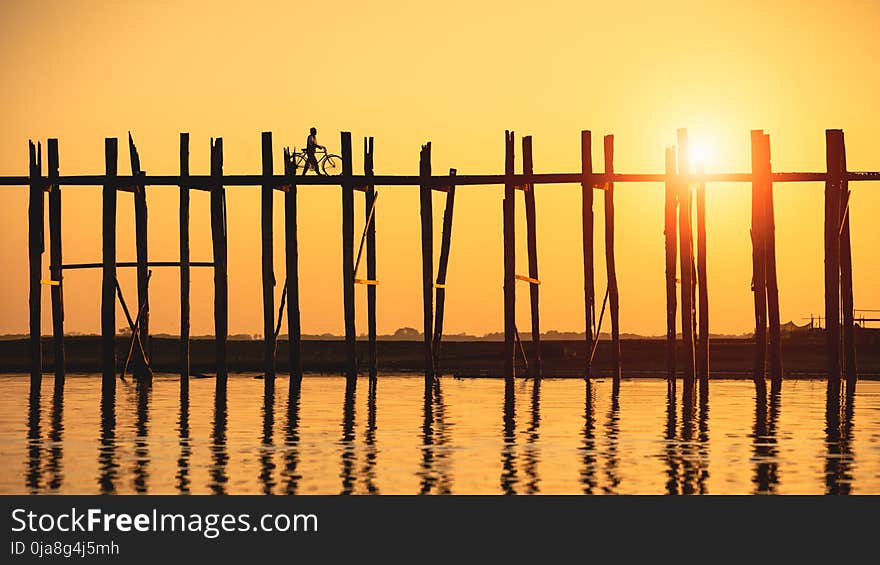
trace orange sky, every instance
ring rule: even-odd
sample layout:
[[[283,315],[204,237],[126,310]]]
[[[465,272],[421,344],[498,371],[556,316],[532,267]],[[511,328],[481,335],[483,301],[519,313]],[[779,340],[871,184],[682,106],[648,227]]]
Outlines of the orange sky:
[[[319,141],[338,152],[340,130],[352,131],[357,157],[363,135],[376,137],[376,173],[417,173],[419,144],[432,140],[435,172],[457,167],[460,174],[503,172],[503,130],[534,137],[535,172],[579,171],[579,130],[616,134],[615,168],[620,172],[662,172],[665,147],[675,142],[675,128],[684,127],[714,151],[708,171],[748,172],[750,128],[761,128],[771,135],[774,170],[824,170],[824,128],[844,128],[850,170],[880,170],[880,74],[876,73],[880,4],[872,0],[740,2],[546,0],[542,2],[286,2],[4,2],[0,10],[0,123],[0,175],[27,174],[27,139],[59,138],[61,174],[103,172],[103,137],[120,137],[120,172],[130,171],[124,136],[132,130],[144,169],[153,174],[177,173],[178,132],[191,132],[192,173],[208,173],[209,137],[223,136],[227,173],[257,173],[260,169],[260,131],[274,131],[277,171],[283,145],[303,145],[309,125],[319,127]],[[458,190],[447,294],[446,331],[480,333],[502,330],[501,187]],[[664,333],[663,186],[622,184],[616,189],[617,259],[622,332]],[[748,185],[710,185],[707,197],[711,331],[739,334],[752,326]],[[543,329],[583,330],[579,187],[556,185],[536,189]],[[797,320],[822,311],[822,184],[776,184],[778,269],[782,318]],[[410,188],[382,187],[378,210],[379,333],[405,326],[422,327],[418,192]],[[339,190],[327,186],[300,190],[300,261],[303,332],[342,332]],[[231,334],[261,332],[259,188],[228,188]],[[0,334],[27,331],[27,190],[0,187],[0,265]],[[852,184],[851,212],[855,308],[880,308],[880,268],[874,254],[880,184]],[[73,188],[64,190],[64,262],[100,260],[100,188]],[[67,331],[99,332],[100,273],[69,271],[65,279]],[[177,260],[177,190],[157,187],[148,191],[151,260]],[[153,332],[178,332],[178,275],[174,269],[156,269],[152,278],[151,315]],[[213,332],[210,271],[193,272],[193,334]],[[191,219],[193,260],[211,260],[207,194],[194,193]],[[134,260],[133,212],[130,194],[119,195],[119,260]],[[276,277],[284,281],[282,198],[276,195]],[[524,212],[519,198],[518,272],[526,272]],[[518,287],[518,326],[528,328],[528,295],[524,284]],[[128,297],[135,297],[134,269],[125,269],[119,278]],[[365,331],[364,291],[358,287],[358,332]],[[597,257],[597,294],[604,294],[604,258]],[[443,196],[435,195],[436,232],[439,238]],[[597,203],[597,251],[602,243],[601,206]],[[43,329],[51,329],[46,287]],[[357,233],[362,227],[362,197],[358,194]],[[601,141],[595,141],[594,162],[601,163]]]

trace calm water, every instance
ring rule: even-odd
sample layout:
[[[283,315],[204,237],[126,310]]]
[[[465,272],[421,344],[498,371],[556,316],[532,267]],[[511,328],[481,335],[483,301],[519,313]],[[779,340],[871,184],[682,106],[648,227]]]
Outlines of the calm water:
[[[376,390],[363,378],[350,390],[341,377],[306,376],[299,395],[288,396],[288,380],[279,378],[272,394],[264,395],[264,381],[247,376],[230,376],[226,399],[215,397],[213,380],[193,379],[187,395],[182,395],[176,376],[157,376],[151,390],[119,382],[115,402],[101,402],[99,377],[68,376],[63,398],[53,398],[52,377],[47,375],[39,399],[29,399],[27,376],[0,376],[0,493],[756,493],[880,493],[880,382],[860,381],[854,397],[827,395],[824,380],[785,381],[780,395],[758,394],[749,380],[712,380],[707,398],[699,393],[682,399],[682,386],[671,396],[663,379],[623,380],[617,390],[609,379],[587,383],[573,379],[517,380],[511,389],[500,379],[442,379],[439,388],[426,399],[421,377],[380,377]]]

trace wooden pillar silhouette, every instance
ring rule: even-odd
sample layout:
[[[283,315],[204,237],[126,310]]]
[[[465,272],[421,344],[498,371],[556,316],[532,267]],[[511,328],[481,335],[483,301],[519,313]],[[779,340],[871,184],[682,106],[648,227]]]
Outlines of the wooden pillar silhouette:
[[[705,180],[698,183],[696,194],[697,224],[697,277],[698,299],[698,330],[696,354],[696,362],[697,376],[701,383],[706,383],[709,376],[709,308],[707,278],[707,264],[706,213],[705,209],[706,189]],[[701,175],[704,173],[703,167],[700,163],[697,168],[697,173]]]
[[[852,257],[850,231],[850,223],[851,193],[848,186],[846,156],[844,135],[841,130],[839,137],[840,171],[841,175],[840,186],[840,213],[841,217],[839,235],[840,240],[839,247],[841,308],[842,312],[842,338],[843,370],[849,389],[854,386],[857,376],[855,330],[852,267]]]
[[[262,284],[264,353],[263,358],[263,369],[266,387],[275,377],[275,354],[276,344],[274,328],[275,324],[274,293],[275,282],[274,271],[274,262],[273,209],[274,189],[271,179],[273,172],[273,159],[272,136],[271,132],[262,132],[261,140],[262,144],[262,173],[264,178],[261,188],[261,234]]]
[[[30,384],[32,393],[39,393],[42,380],[41,312],[42,256],[44,249],[44,206],[41,146],[29,141],[29,197],[28,220],[29,291],[29,332]]]
[[[532,137],[525,135],[522,139],[523,157],[523,173],[525,177],[524,196],[525,204],[527,239],[529,277],[529,284],[533,357],[531,368],[532,378],[542,378],[542,363],[540,333],[539,306],[539,280],[537,252],[535,185],[532,181],[533,170]]]
[[[350,132],[341,132],[342,172],[342,229],[343,281],[343,295],[346,361],[345,370],[346,377],[350,383],[356,379],[358,371],[357,363],[355,323],[354,267],[354,187],[351,180],[352,172],[352,149]]]
[[[680,289],[681,297],[681,317],[683,345],[683,371],[686,388],[688,391],[694,382],[695,372],[694,325],[694,312],[693,295],[694,273],[692,226],[692,200],[689,179],[690,174],[689,167],[687,129],[679,129],[677,133],[678,142],[679,218],[681,285]]]
[[[593,175],[591,145],[591,132],[584,129],[581,133],[581,159],[582,179],[581,183],[582,201],[582,239],[584,286],[585,328],[585,378],[591,378],[593,336],[593,332],[595,317],[595,289],[594,285],[593,236],[594,227],[593,208]]]
[[[621,350],[619,328],[619,295],[616,272],[616,264],[614,248],[614,182],[609,178],[606,183],[604,195],[605,244],[606,258],[606,265],[609,300],[609,310],[611,321],[611,342],[613,365],[613,373],[614,379],[619,380],[621,376]],[[613,163],[614,155],[614,135],[605,135],[604,140],[604,162],[606,175],[611,175],[614,171]]]
[[[503,208],[503,227],[504,271],[503,287],[504,297],[504,363],[503,370],[505,379],[510,382],[514,377],[514,342],[516,333],[515,316],[515,229],[514,206],[515,187],[514,174],[514,133],[510,131],[505,131],[505,178]]]
[[[769,135],[764,134],[761,141],[762,161],[763,167],[762,174],[764,209],[764,218],[763,235],[764,239],[765,273],[767,301],[767,318],[769,329],[769,366],[774,390],[778,390],[783,376],[783,371],[781,337],[781,330],[775,244],[775,215],[773,195],[771,156]]]
[[[102,392],[109,395],[115,392],[116,367],[115,344],[116,320],[115,316],[116,264],[116,225],[117,191],[118,142],[116,138],[105,138],[105,183],[102,190],[102,284],[101,317],[102,385]]]
[[[289,150],[285,148],[285,174],[290,185],[284,196],[285,206],[285,257],[286,267],[288,339],[288,351],[290,380],[289,387],[291,391],[297,391],[302,378],[302,368],[300,307],[298,269],[297,201],[296,168],[294,159]]]
[[[452,167],[449,171],[452,180],[446,190],[446,199],[441,238],[441,248],[435,288],[435,305],[436,313],[434,323],[434,334],[432,348],[434,359],[434,374],[440,376],[439,364],[440,348],[441,344],[445,305],[445,290],[448,262],[450,252],[455,192],[454,178],[458,172]]]
[[[148,259],[148,211],[146,197],[146,188],[142,180],[136,180],[144,173],[141,169],[139,155],[130,132],[128,136],[130,155],[131,174],[135,179],[134,188],[135,237],[136,243],[138,307],[142,312],[135,312],[135,316],[140,315],[138,319],[138,336],[143,355],[134,357],[133,364],[133,371],[137,379],[141,380],[150,378],[151,374],[144,359],[149,359],[151,350],[149,327],[149,302],[148,279],[149,274]]]
[[[214,271],[214,311],[216,378],[216,389],[225,393],[228,373],[227,360],[228,314],[227,234],[225,189],[222,183],[223,167],[223,138],[218,138],[211,141],[211,176],[215,178],[212,184],[210,198],[211,225]]]
[[[420,153],[420,210],[421,232],[422,267],[424,367],[426,394],[430,393],[434,380],[433,328],[433,234],[432,189],[430,182],[431,170],[431,143],[429,142],[422,146]]]
[[[52,320],[53,324],[54,376],[54,387],[56,394],[63,391],[66,366],[66,358],[64,336],[63,272],[62,267],[62,235],[61,194],[58,180],[59,174],[59,164],[58,143],[57,139],[47,139],[47,149],[49,194],[48,198],[49,206],[50,262]]]
[[[767,345],[766,255],[766,211],[764,191],[765,187],[765,157],[763,149],[763,130],[751,130],[752,166],[752,211],[751,230],[753,265],[752,287],[754,295],[755,327],[754,337],[755,345],[753,368],[753,376],[756,381],[763,381],[765,374],[765,364]]]
[[[189,380],[190,364],[190,297],[191,283],[190,250],[190,232],[189,228],[190,220],[190,186],[188,178],[190,174],[189,163],[189,133],[180,133],[179,165],[181,180],[179,187],[179,247],[180,273],[180,347],[179,360],[181,381],[185,382]]]
[[[829,383],[839,384],[841,374],[840,351],[841,336],[840,331],[840,257],[839,252],[840,187],[843,174],[841,152],[842,130],[826,130],[826,158],[827,174],[824,197],[825,207],[824,234],[825,260],[825,294],[826,346],[827,368]]]
[[[366,260],[367,280],[372,281],[377,281],[376,246],[376,211],[375,207],[376,197],[375,187],[371,179],[374,174],[374,137],[364,138],[364,173],[368,180],[365,192],[366,251]],[[369,379],[376,379],[378,372],[377,330],[377,312],[376,308],[377,290],[375,283],[366,285],[369,351]]]
[[[671,380],[675,378],[676,366],[676,326],[677,304],[676,290],[677,268],[677,229],[676,224],[677,202],[676,156],[674,147],[668,147],[666,151],[665,213],[664,217],[666,293],[667,328],[667,378]]]

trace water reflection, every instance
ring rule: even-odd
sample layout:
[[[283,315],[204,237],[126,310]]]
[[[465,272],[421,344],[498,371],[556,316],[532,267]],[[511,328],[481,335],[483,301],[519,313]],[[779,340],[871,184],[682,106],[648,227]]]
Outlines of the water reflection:
[[[780,404],[780,394],[777,388],[772,385],[769,400],[769,411],[765,384],[762,378],[756,385],[755,396],[755,417],[753,439],[753,461],[755,465],[753,480],[755,487],[754,494],[775,494],[779,483],[777,433],[776,431]]]
[[[52,491],[57,491],[62,487],[63,475],[62,463],[63,457],[63,414],[64,398],[63,385],[55,387],[52,401],[51,422],[49,437],[50,446],[47,470],[48,476],[48,480],[47,487]]]
[[[27,428],[27,460],[25,476],[25,484],[30,494],[34,494],[40,491],[41,485],[41,464],[42,444],[40,422],[41,411],[40,398],[40,392],[39,388],[33,388],[29,393]]]
[[[853,420],[855,393],[854,386],[847,386],[842,395],[840,386],[835,383],[829,383],[826,396],[826,427],[825,494],[836,495],[850,495],[853,476],[854,453],[851,446],[853,429],[852,418]]]
[[[98,482],[100,494],[111,494],[116,492],[116,484],[119,466],[116,460],[116,418],[115,391],[102,391],[100,408],[101,416],[100,420],[99,453],[98,457],[99,471]]]
[[[180,450],[179,456],[177,461],[176,486],[179,493],[184,494],[189,494],[191,482],[189,475],[190,467],[190,459],[192,452],[189,418],[189,384],[188,379],[181,379],[180,392],[178,423],[178,434]]]
[[[703,381],[697,390],[695,383],[684,383],[681,389],[681,417],[680,428],[677,424],[677,388],[674,382],[667,382],[666,413],[663,436],[664,442],[663,457],[666,477],[665,492],[672,495],[708,494],[709,428],[708,420],[709,412],[709,401],[708,382]]]
[[[226,494],[228,454],[226,441],[227,427],[227,394],[225,386],[216,386],[215,391],[214,416],[211,447],[212,457],[212,463],[210,471],[210,477],[209,488],[213,494]]]
[[[364,478],[366,492],[370,494],[379,494],[379,490],[376,482],[376,466],[377,458],[376,435],[376,411],[377,379],[370,377],[368,392],[368,408],[367,425],[364,438],[365,450],[365,462],[362,471]]]
[[[507,495],[516,494],[517,476],[517,465],[515,447],[515,402],[514,381],[506,378],[505,382],[503,416],[502,443],[501,459],[502,463],[502,471],[500,481],[502,493]]]
[[[280,400],[278,391],[249,376],[229,380],[228,394],[242,410],[229,415],[226,388],[215,393],[214,382],[196,379],[185,384],[161,375],[150,389],[132,381],[114,393],[102,394],[99,378],[75,377],[53,396],[51,384],[31,395],[26,378],[0,377],[0,441],[5,465],[0,468],[0,493],[140,493],[161,491],[231,493],[447,493],[463,489],[471,493],[713,493],[825,493],[880,492],[880,461],[869,450],[880,429],[880,382],[862,381],[858,398],[853,388],[830,387],[818,380],[785,381],[781,387],[750,381],[717,379],[693,389],[659,379],[638,381],[529,379],[508,382],[440,379],[426,393],[411,377],[389,377],[381,381],[388,403],[378,403],[377,381],[370,382],[357,406],[354,383],[328,377],[308,379]],[[354,420],[362,408],[361,427]],[[500,403],[502,426],[496,426]],[[659,406],[666,388],[666,407]],[[785,394],[785,419],[780,415]]]
[[[284,480],[284,493],[290,495],[297,493],[301,477],[297,470],[299,465],[299,444],[300,440],[299,427],[299,417],[301,390],[301,385],[297,382],[290,386],[287,408],[287,423],[285,433],[285,447],[284,468],[281,475]]]
[[[147,492],[147,483],[149,475],[148,468],[150,459],[148,449],[148,427],[150,394],[151,388],[149,379],[141,379],[136,382],[137,405],[136,432],[134,454],[135,459],[133,473],[132,472],[134,489],[136,493],[142,494]]]
[[[540,440],[539,428],[541,419],[540,414],[540,392],[541,378],[532,378],[531,411],[529,425],[526,431],[526,441],[523,456],[524,463],[523,468],[526,479],[525,486],[525,494],[534,494],[539,492],[539,479],[537,471],[537,467],[539,458],[539,438]]]
[[[354,443],[355,435],[355,403],[356,379],[346,379],[345,394],[343,406],[342,437],[340,442],[341,456],[341,470],[342,488],[340,494],[347,495],[352,494],[356,483],[355,468],[355,447]]]
[[[426,388],[423,400],[422,445],[422,456],[419,473],[420,479],[419,494],[451,494],[452,483],[449,471],[449,446],[450,440],[446,420],[446,410],[439,379],[435,379],[432,387]]]
[[[603,488],[603,492],[610,494],[616,494],[620,481],[618,471],[619,464],[617,451],[618,447],[620,411],[619,392],[620,394],[620,379],[614,379],[612,387],[611,403],[605,427],[606,433],[606,453],[605,472],[607,483]]]
[[[584,494],[594,494],[597,487],[596,472],[597,455],[594,428],[595,428],[594,407],[595,402],[592,383],[590,379],[586,379],[585,398],[585,408],[583,438],[581,450],[583,461],[583,467],[580,474],[580,481],[582,485]]]
[[[262,490],[263,494],[272,494],[275,484],[273,476],[275,467],[273,460],[274,451],[273,434],[274,430],[275,386],[274,379],[265,379],[262,412],[262,430],[260,456],[260,474],[259,478],[262,485]]]

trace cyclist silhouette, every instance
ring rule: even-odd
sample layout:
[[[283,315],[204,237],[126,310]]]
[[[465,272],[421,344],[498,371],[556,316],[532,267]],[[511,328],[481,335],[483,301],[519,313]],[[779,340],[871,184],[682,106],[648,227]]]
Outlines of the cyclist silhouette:
[[[310,135],[308,136],[305,150],[307,155],[306,162],[303,168],[303,175],[306,174],[310,167],[319,175],[322,174],[319,169],[317,160],[315,156],[315,151],[318,149],[326,151],[325,147],[317,143],[317,136],[316,138],[317,131],[315,127],[311,127],[310,130]]]

